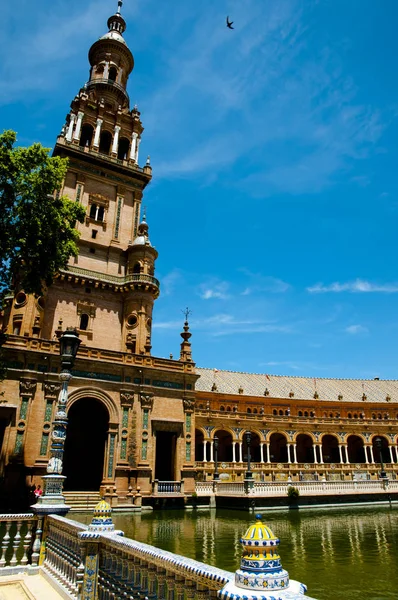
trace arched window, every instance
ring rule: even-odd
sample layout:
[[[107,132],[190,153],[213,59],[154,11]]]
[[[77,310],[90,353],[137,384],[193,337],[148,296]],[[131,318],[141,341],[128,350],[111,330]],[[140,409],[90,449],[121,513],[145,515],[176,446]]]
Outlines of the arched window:
[[[133,272],[134,274],[138,274],[141,273],[141,264],[138,262],[134,264],[133,268]]]
[[[227,406],[226,410],[227,412],[231,412],[231,407],[229,406]]]
[[[220,407],[220,411],[225,411],[225,408],[222,404]]]
[[[258,412],[256,408],[253,409],[253,414],[257,414]]]
[[[83,124],[80,138],[79,145],[83,147],[90,147],[91,145],[94,130],[92,125],[91,125],[87,123]]]
[[[378,413],[377,417],[378,419],[382,419],[382,417],[381,413]]]
[[[347,416],[349,420],[350,419],[352,418],[352,414],[349,412]]]
[[[119,160],[123,160],[128,158],[129,149],[130,147],[130,143],[128,139],[126,138],[121,138],[119,142],[118,149],[118,158]]]
[[[354,419],[358,419],[358,414],[356,413],[354,413],[353,417]]]
[[[304,416],[303,415],[302,411],[298,411],[298,416],[300,417]]]
[[[252,410],[251,412],[251,408],[247,408],[247,413],[250,414],[251,414]]]
[[[100,138],[99,152],[103,154],[104,154],[108,155],[109,153],[112,141],[112,136],[110,132],[105,130],[106,131],[102,131]]]
[[[279,410],[279,414],[278,412],[279,416],[283,416],[283,410]]]
[[[275,409],[273,409],[273,415],[276,416],[277,414],[277,410]]]
[[[80,315],[80,324],[79,326],[80,330],[87,330],[89,321],[89,317],[88,314],[84,313]]]
[[[110,81],[116,81],[117,75],[117,71],[116,67],[112,66],[109,70],[109,74],[108,77]]]
[[[374,413],[372,413],[372,419],[376,419],[376,414]]]
[[[330,413],[329,416],[331,418],[333,418],[333,413]]]
[[[308,411],[304,411],[304,417],[308,417]]]

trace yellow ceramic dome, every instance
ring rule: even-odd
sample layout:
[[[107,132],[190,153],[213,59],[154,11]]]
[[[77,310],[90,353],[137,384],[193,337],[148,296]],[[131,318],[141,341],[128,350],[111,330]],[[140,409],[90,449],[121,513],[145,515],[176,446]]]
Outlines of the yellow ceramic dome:
[[[261,522],[262,516],[257,514],[255,523],[249,527],[244,536],[242,537],[241,542],[245,545],[252,545],[243,542],[249,542],[269,540],[279,540],[273,533],[270,528]]]
[[[111,514],[112,512],[111,506],[102,498],[95,507],[93,513],[93,517],[90,525],[88,530],[95,531],[114,531],[114,527]]]

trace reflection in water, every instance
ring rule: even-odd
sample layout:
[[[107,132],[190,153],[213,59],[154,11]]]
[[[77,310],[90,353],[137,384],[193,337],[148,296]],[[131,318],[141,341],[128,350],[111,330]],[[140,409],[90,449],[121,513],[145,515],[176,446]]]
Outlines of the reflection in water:
[[[263,519],[281,540],[280,552],[284,568],[288,570],[291,577],[307,584],[309,595],[320,600],[357,600],[365,596],[367,600],[396,600],[398,596],[398,571],[397,567],[398,545],[398,509],[356,508],[347,510],[271,512],[267,514],[263,511]],[[124,529],[125,535],[150,544],[233,572],[239,567],[241,556],[240,538],[254,519],[254,515],[236,511],[216,510],[210,511],[171,511],[112,515],[117,529]],[[89,522],[90,515],[76,515],[77,520]]]

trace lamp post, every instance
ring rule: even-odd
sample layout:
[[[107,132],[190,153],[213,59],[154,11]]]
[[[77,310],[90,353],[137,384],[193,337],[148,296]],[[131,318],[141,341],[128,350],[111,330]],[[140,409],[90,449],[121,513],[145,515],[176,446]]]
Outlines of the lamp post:
[[[246,488],[248,491],[248,489],[253,487],[253,474],[251,470],[251,442],[252,436],[251,431],[246,431],[244,435],[245,435],[247,447],[247,470],[245,474],[245,480]]]
[[[219,441],[217,436],[214,436],[214,473],[213,477],[215,481],[219,480],[218,465],[218,453]]]
[[[381,467],[380,477],[382,478],[386,478],[388,476],[387,475],[384,469],[384,466],[382,454],[382,440],[380,437],[376,437],[378,438],[375,438],[375,444],[379,452],[379,455]]]
[[[69,382],[72,377],[71,371],[81,342],[76,329],[72,327],[68,327],[59,338],[61,365],[60,379],[61,383],[61,387],[58,398],[56,412],[53,424],[51,438],[50,457],[47,467],[47,475],[43,476],[44,484],[44,492],[34,507],[36,512],[47,513],[65,514],[70,509],[65,504],[65,500],[62,493],[63,489],[63,484],[66,477],[62,475],[64,448],[68,420],[66,411],[68,396],[68,386]]]

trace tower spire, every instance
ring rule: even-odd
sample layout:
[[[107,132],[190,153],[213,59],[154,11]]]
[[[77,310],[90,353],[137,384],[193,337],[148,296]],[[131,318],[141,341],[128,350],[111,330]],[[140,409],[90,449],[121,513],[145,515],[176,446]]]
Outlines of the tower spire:
[[[118,6],[116,15],[117,14],[121,14],[121,9],[123,4],[123,0],[118,0]]]

